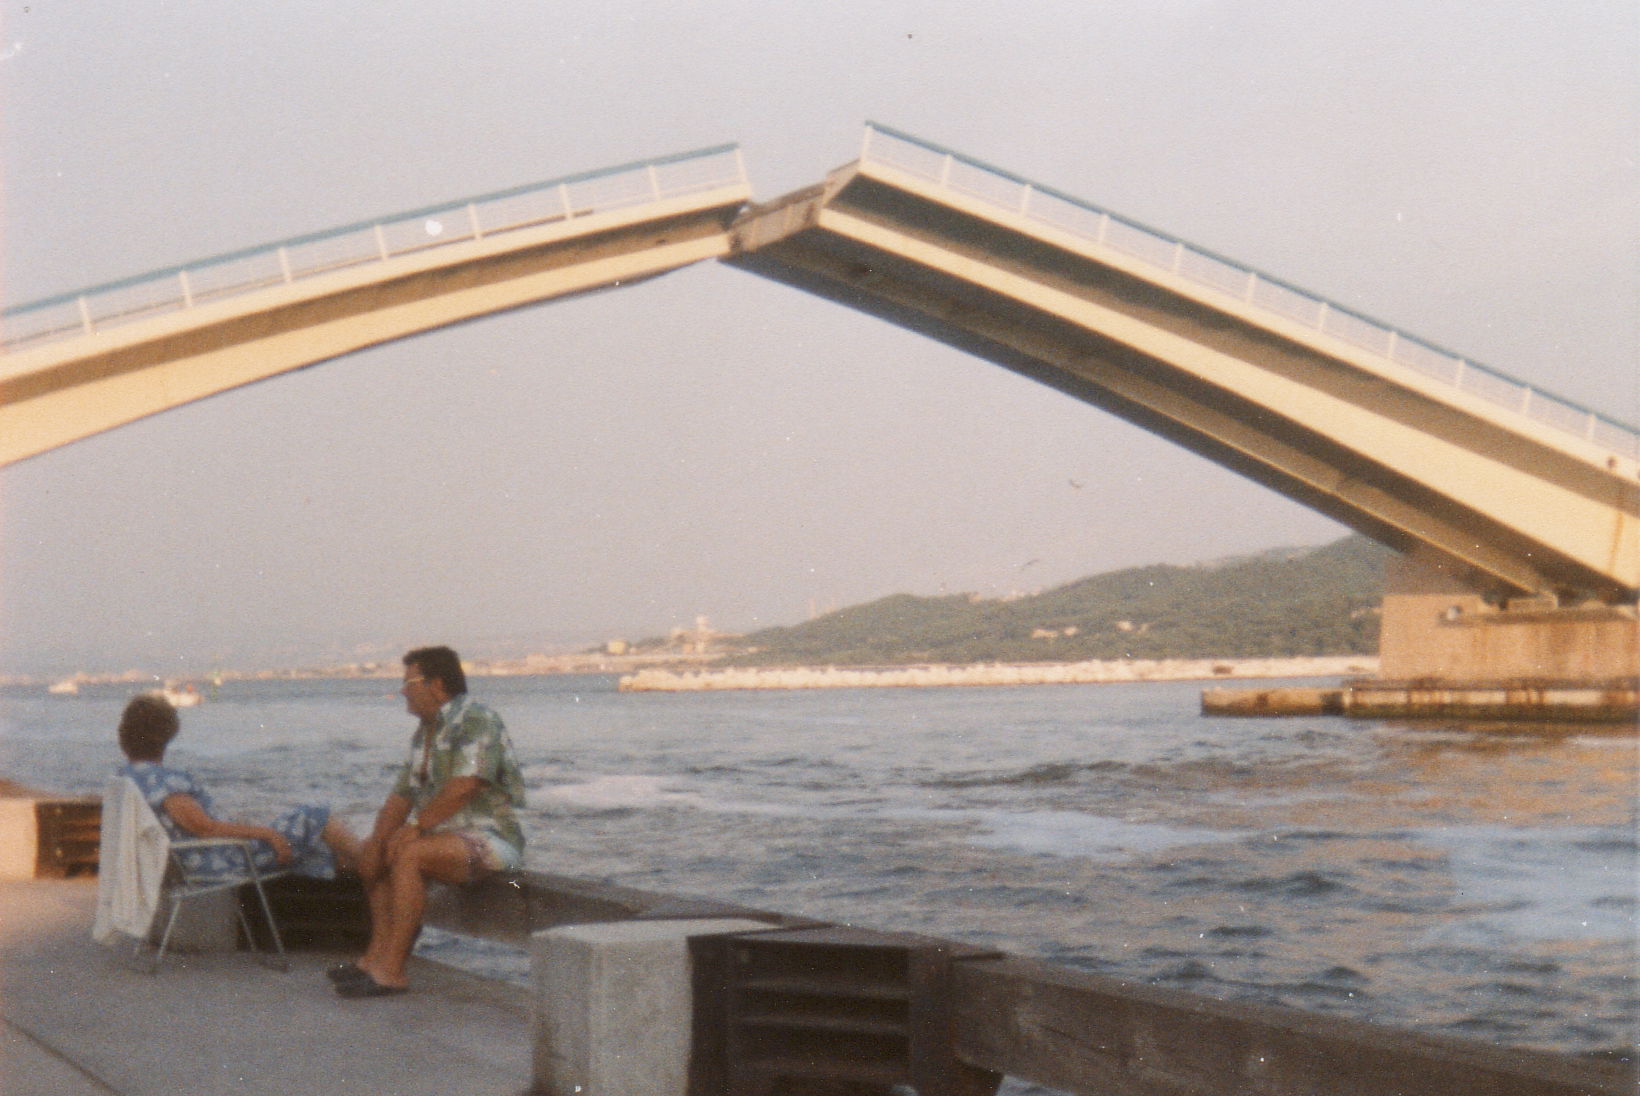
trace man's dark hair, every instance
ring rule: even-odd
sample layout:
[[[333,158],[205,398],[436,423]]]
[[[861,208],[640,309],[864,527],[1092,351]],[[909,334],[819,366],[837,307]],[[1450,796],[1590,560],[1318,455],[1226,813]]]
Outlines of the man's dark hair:
[[[456,652],[447,646],[436,646],[414,649],[403,657],[404,664],[417,670],[422,676],[439,681],[448,695],[452,698],[467,692],[467,683],[460,659]]]
[[[179,720],[175,709],[170,702],[161,695],[149,693],[136,696],[127,705],[122,714],[118,729],[119,743],[127,758],[133,761],[161,761],[166,748],[179,731]]]

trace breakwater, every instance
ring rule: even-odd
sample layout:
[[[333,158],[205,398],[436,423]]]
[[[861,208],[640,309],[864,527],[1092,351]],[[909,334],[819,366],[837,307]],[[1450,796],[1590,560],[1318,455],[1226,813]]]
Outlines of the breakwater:
[[[1352,676],[1376,673],[1378,661],[1375,656],[1336,656],[1302,658],[1230,659],[1093,660],[1068,663],[1002,663],[851,668],[837,667],[766,667],[678,669],[645,669],[619,678],[619,690],[672,692],[725,690],[1088,684],[1128,682]]]

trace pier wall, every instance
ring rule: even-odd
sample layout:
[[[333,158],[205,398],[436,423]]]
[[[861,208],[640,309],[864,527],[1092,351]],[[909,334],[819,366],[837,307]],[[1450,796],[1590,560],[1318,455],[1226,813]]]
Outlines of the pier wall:
[[[22,880],[96,874],[100,825],[100,803],[94,799],[57,796],[0,779],[0,880]]]
[[[1078,1096],[1176,1096],[1183,1093],[1254,1092],[1267,1096],[1400,1096],[1413,1092],[1437,1092],[1454,1096],[1626,1096],[1636,1090],[1635,1064],[1495,1047],[1489,1043],[1429,1036],[1348,1019],[1253,1003],[1224,1001],[995,953],[974,954],[959,944],[929,940],[955,955],[943,980],[942,1030],[957,1061],[982,1075],[1004,1075],[1055,1087]],[[563,925],[639,919],[736,918],[765,925],[765,931],[818,926],[815,921],[703,899],[673,896],[562,876],[523,872],[471,888],[463,895],[444,894],[430,911],[430,922],[451,931],[515,942]],[[686,1096],[715,1096],[693,1084]]]
[[[1585,1096],[1628,1091],[1635,1081],[1632,1067],[1498,1048],[1485,1043],[1428,1037],[1386,1027],[1252,1003],[1225,1001],[1073,971],[1030,960],[1002,958],[957,963],[954,974],[956,1048],[965,1061],[1083,1096],[1175,1096],[1179,1094],[1242,1093],[1272,1096],[1406,1096],[1417,1092],[1445,1096]]]

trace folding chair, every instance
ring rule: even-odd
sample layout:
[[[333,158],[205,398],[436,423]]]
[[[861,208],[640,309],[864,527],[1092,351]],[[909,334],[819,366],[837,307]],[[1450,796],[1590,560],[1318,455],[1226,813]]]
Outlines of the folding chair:
[[[251,885],[257,894],[276,954],[270,961],[259,950],[242,902],[233,905],[248,944],[264,964],[289,971],[284,946],[263,883],[288,873],[283,871],[259,872],[254,862],[250,840],[231,838],[172,839],[131,778],[115,775],[104,788],[101,828],[98,901],[93,936],[98,942],[112,946],[124,938],[134,939],[134,956],[151,940],[160,909],[168,911],[148,972],[159,970],[183,903]],[[247,871],[232,875],[201,875],[188,871],[180,854],[187,849],[240,848]]]

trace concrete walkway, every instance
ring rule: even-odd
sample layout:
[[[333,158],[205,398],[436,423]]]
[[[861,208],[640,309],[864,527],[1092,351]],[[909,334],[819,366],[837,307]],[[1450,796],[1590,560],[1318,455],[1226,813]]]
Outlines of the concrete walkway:
[[[0,882],[0,1094],[7,1096],[173,1095],[325,1093],[329,1096],[516,1096],[529,1088],[531,1015],[527,991],[419,960],[412,969],[412,994],[358,1002],[336,998],[321,972],[336,956],[293,952],[291,973],[265,969],[248,953],[168,956],[162,972],[153,976],[123,966],[120,954],[90,940],[96,881]]]

